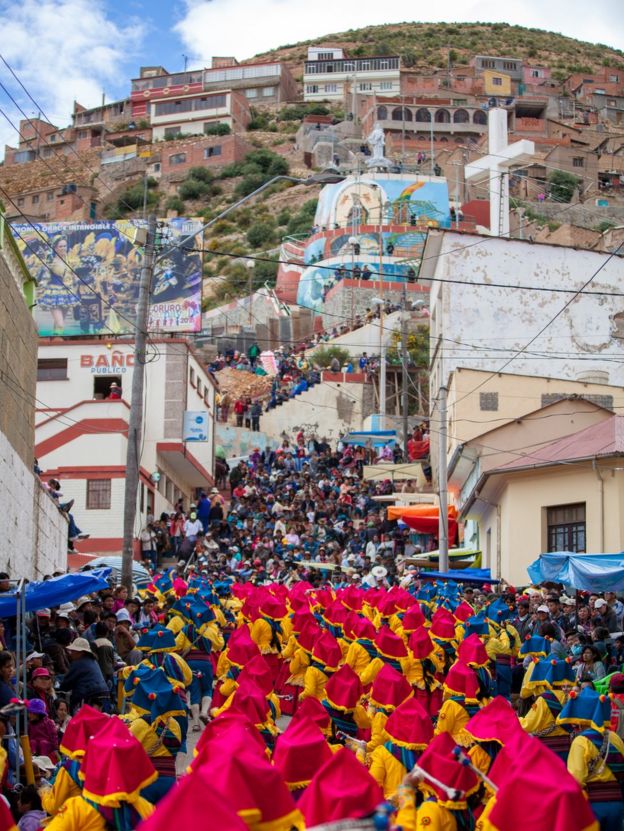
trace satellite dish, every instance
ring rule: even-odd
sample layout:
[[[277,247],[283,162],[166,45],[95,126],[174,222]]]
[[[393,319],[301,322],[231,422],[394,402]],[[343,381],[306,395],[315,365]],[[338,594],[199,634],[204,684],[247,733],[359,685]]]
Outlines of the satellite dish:
[[[494,108],[498,106],[498,102],[496,97],[492,97],[488,99],[488,106]]]

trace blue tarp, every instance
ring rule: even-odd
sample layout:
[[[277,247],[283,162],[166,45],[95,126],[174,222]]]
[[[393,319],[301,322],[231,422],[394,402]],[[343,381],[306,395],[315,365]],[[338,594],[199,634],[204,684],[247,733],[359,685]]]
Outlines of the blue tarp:
[[[624,552],[617,554],[588,554],[565,552],[543,553],[527,570],[532,582],[537,584],[548,581],[559,583],[574,589],[593,592],[624,591]]]
[[[381,431],[371,430],[373,431],[352,431],[342,438],[343,443],[358,446],[365,446],[369,443],[374,446],[383,446],[389,443],[396,441],[397,437],[397,430]]]
[[[478,569],[466,568],[460,569],[450,570],[446,572],[430,571],[421,571],[419,575],[420,579],[435,579],[467,583],[482,583],[496,584],[500,581],[491,578],[491,569]]]
[[[108,583],[106,579],[110,573],[110,569],[103,568],[87,572],[75,573],[65,575],[45,581],[29,583],[26,588],[26,611],[31,612],[41,609],[55,606],[75,600],[83,595],[109,588]],[[16,595],[13,591],[8,593],[0,595],[0,618],[16,617]]]

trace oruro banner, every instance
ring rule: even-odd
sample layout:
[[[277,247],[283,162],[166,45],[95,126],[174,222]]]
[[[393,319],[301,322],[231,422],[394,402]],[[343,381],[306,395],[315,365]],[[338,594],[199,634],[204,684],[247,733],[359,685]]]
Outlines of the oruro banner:
[[[124,335],[134,332],[140,277],[144,256],[143,246],[133,244],[136,228],[147,226],[143,220],[62,223],[14,224],[13,230],[28,267],[38,283],[35,318],[40,336]],[[202,245],[200,220],[174,218],[161,222],[161,244],[156,256],[165,253],[156,266],[152,285],[148,328],[150,333],[194,332],[201,330]],[[182,247],[175,246],[192,233],[196,239]]]

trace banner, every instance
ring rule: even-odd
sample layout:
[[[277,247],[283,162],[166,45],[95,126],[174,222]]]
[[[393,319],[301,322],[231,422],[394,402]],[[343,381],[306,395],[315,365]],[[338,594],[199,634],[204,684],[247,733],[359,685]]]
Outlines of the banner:
[[[146,227],[146,220],[70,223],[14,224],[13,231],[28,267],[37,282],[37,303],[34,314],[39,334],[45,336],[125,335],[134,333],[141,270],[144,258],[144,248],[134,243],[136,229]],[[165,254],[156,265],[151,291],[148,328],[149,334],[201,331],[202,242],[200,221],[174,217],[161,223],[162,233],[157,255]],[[192,233],[195,240],[182,247],[178,244]]]
[[[182,442],[208,442],[209,416],[206,411],[185,411],[183,419],[183,431]]]

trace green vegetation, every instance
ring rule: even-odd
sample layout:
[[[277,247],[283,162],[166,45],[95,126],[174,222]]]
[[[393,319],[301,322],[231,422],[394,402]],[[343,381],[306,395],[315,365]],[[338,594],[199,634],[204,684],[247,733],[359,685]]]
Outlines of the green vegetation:
[[[175,211],[181,216],[184,212],[184,202],[179,196],[175,196],[168,199],[165,204],[165,209],[168,211]]]
[[[554,202],[570,203],[575,191],[578,186],[580,179],[572,174],[562,170],[554,170],[549,175],[548,179],[550,187],[550,195]]]
[[[418,324],[413,331],[408,332],[407,347],[411,367],[427,369],[429,365],[429,326],[426,324]],[[387,353],[389,362],[393,364],[401,364],[400,346],[401,338],[400,332],[395,332],[392,336],[392,341]]]
[[[289,235],[299,235],[308,234],[313,226],[314,218],[318,201],[317,199],[312,199],[306,201],[297,213],[288,220],[285,232]],[[282,224],[279,220],[281,213],[278,217],[278,221],[280,225]]]
[[[331,346],[329,347],[320,347],[312,353],[312,362],[320,367],[324,369],[329,367],[334,357],[338,359],[341,367],[349,361],[350,355],[349,351],[347,349],[337,346]]]
[[[222,136],[231,134],[231,129],[229,125],[224,123],[218,123],[206,127],[204,131],[204,135],[209,136]]]
[[[147,182],[147,190],[145,190],[144,181],[142,180],[129,187],[111,204],[106,207],[105,211],[105,215],[107,219],[115,220],[124,218],[130,213],[143,210],[144,201],[147,211],[155,209],[159,202],[160,198],[156,190],[158,183],[153,177],[148,177]]]
[[[269,244],[275,242],[275,235],[276,227],[274,221],[265,220],[261,222],[257,222],[250,226],[246,234],[249,244],[254,248],[259,248],[264,244]]]
[[[616,223],[613,221],[606,218],[596,225],[594,229],[595,230],[601,233],[605,232],[611,228],[616,227]]]

